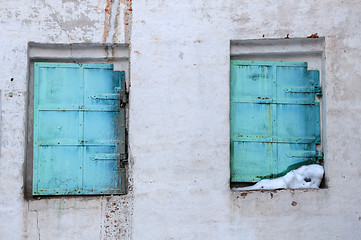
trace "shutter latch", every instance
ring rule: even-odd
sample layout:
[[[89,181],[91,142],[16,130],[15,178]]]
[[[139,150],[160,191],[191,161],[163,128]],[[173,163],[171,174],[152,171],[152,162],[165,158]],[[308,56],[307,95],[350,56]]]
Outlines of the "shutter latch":
[[[90,159],[94,161],[103,160],[103,161],[110,160],[117,160],[119,161],[121,166],[124,167],[124,165],[128,163],[128,158],[127,154],[94,154],[90,156]]]
[[[122,162],[122,160],[126,160],[127,158],[127,154],[94,154],[90,156],[90,159],[93,160],[115,160],[120,159]]]
[[[283,90],[287,93],[315,93],[317,95],[322,95],[322,88],[320,87],[307,87],[303,88],[291,88],[285,89]]]
[[[293,158],[310,158],[323,159],[323,152],[307,151],[294,151],[287,155],[288,157]]]
[[[92,99],[97,100],[116,100],[120,99],[120,95],[117,93],[112,93],[110,94],[101,94],[90,96]]]

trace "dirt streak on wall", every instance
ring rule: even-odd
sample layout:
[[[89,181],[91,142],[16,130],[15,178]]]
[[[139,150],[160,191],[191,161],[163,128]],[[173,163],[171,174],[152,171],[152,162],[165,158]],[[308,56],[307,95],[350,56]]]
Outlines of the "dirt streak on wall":
[[[113,2],[113,0],[106,0],[106,6],[104,10],[105,10],[104,26],[104,30],[102,42],[105,43],[108,35],[109,33],[110,22],[111,10]]]

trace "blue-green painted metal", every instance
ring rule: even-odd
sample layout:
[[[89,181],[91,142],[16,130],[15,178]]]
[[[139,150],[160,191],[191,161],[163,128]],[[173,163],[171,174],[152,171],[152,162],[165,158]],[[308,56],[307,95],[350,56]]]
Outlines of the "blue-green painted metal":
[[[125,93],[124,72],[113,71],[113,65],[109,64],[44,63],[37,62],[34,65],[34,133],[33,156],[33,195],[54,195],[119,194],[125,193],[125,171],[122,161],[126,160],[125,137],[125,110],[119,101]],[[109,98],[96,98],[92,96],[113,96]]]
[[[256,182],[261,179],[277,177],[303,164],[316,162],[316,159],[320,157],[320,153],[316,153],[316,144],[320,144],[320,118],[319,103],[315,101],[315,94],[321,94],[319,83],[319,72],[314,70],[307,70],[307,63],[291,62],[268,62],[231,60],[230,92],[230,116],[231,156],[231,182]]]

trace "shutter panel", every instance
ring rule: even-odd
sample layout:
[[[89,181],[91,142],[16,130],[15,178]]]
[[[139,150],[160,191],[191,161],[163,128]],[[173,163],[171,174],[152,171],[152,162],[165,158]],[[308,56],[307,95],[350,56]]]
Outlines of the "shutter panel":
[[[319,78],[318,70],[307,71],[307,65],[302,66],[301,64],[298,66],[277,66],[277,98],[280,104],[277,104],[277,119],[278,141],[278,161],[276,173],[281,175],[304,164],[316,163],[316,146],[320,141],[319,103],[315,101],[315,93],[320,90],[318,86]]]
[[[121,93],[125,93],[124,88],[124,72],[114,72],[111,64],[83,64],[61,63],[35,63],[34,78],[34,136],[33,159],[33,195],[72,195],[95,194],[119,194],[125,192],[125,170],[122,165],[121,159],[126,159],[125,150],[125,108],[120,106]]]
[[[254,181],[257,175],[268,175],[272,170],[273,162],[275,158],[276,150],[275,145],[271,144],[272,138],[272,128],[273,122],[271,113],[273,110],[270,103],[272,99],[274,75],[272,67],[265,65],[240,65],[235,61],[231,61],[231,81],[230,79],[231,99],[230,121],[231,127],[231,177],[232,181]]]
[[[318,84],[319,78],[318,71],[307,71],[307,63],[264,62],[231,61],[230,98],[231,169],[231,182],[254,182],[264,178],[278,177],[303,164],[316,162],[316,144],[320,143],[319,112],[319,105],[315,101],[315,93],[320,92]]]

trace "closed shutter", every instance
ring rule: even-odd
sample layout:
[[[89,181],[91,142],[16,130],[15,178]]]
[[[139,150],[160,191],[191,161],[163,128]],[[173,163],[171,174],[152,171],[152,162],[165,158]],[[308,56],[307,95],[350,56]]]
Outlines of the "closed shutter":
[[[125,193],[125,171],[122,161],[126,160],[125,137],[125,109],[122,103],[125,92],[124,72],[113,71],[113,66],[109,64],[84,64],[62,63],[34,63],[34,133],[33,156],[33,195],[74,195],[97,194],[120,194]]]
[[[315,163],[322,153],[316,152],[316,144],[320,144],[320,132],[319,103],[315,101],[315,94],[320,94],[321,90],[319,86],[319,71],[307,71],[307,63],[238,61],[234,59],[231,63],[230,96],[230,120],[231,150],[231,182],[256,182],[261,179],[281,176],[293,169],[305,164]]]

